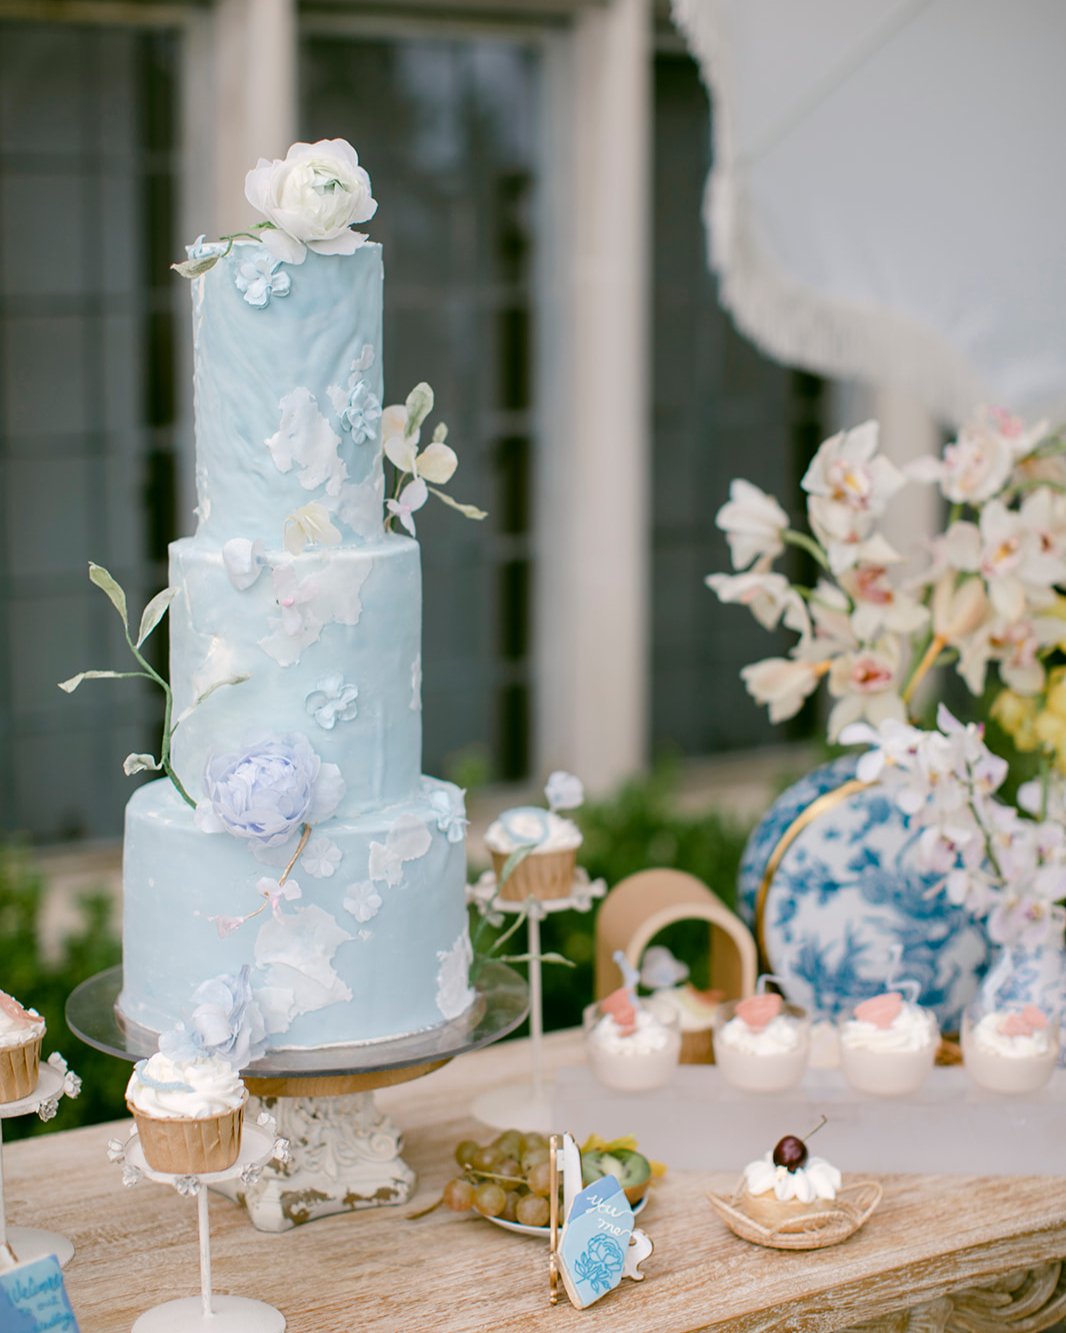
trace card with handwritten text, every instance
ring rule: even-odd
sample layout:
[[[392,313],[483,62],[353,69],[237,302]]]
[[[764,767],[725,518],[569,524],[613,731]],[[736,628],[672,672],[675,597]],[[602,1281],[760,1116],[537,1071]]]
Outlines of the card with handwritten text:
[[[78,1333],[78,1325],[66,1291],[62,1271],[55,1256],[51,1255],[34,1262],[17,1266],[0,1274],[0,1333]]]

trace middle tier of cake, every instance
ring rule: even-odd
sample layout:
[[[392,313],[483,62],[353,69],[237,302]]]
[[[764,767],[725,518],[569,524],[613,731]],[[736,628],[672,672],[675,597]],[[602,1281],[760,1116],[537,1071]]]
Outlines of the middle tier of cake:
[[[176,727],[171,754],[175,771],[195,801],[204,798],[204,770],[210,758],[240,752],[269,735],[304,734],[323,763],[337,764],[346,789],[336,812],[342,817],[408,797],[418,787],[421,765],[421,580],[418,544],[408,538],[391,536],[365,547],[340,547],[294,556],[281,552],[250,552],[246,567],[235,576],[216,546],[197,537],[172,543],[170,584],[178,591],[170,610],[170,660]]]

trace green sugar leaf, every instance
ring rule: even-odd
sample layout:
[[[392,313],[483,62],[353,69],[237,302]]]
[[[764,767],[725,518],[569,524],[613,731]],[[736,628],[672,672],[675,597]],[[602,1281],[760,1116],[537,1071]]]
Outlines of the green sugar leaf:
[[[91,582],[106,594],[120,615],[124,625],[128,628],[128,617],[126,596],[122,588],[105,567],[89,562],[89,577]]]
[[[473,505],[459,502],[440,489],[431,486],[427,488],[444,503],[463,514],[468,519],[480,521],[487,517],[487,512]]]
[[[108,679],[149,678],[145,672],[117,672],[109,670],[89,670],[78,674],[64,681],[58,683],[58,687],[68,693],[73,693],[83,681],[94,679]]]
[[[221,255],[217,254],[211,254],[196,259],[192,259],[172,264],[171,269],[187,279],[192,279],[208,271],[216,265]]]
[[[167,587],[154,596],[144,609],[135,646],[139,648],[159,623],[177,593],[177,589]]]
[[[411,390],[406,400],[406,406],[408,417],[406,434],[409,438],[417,431],[434,406],[434,394],[430,384],[421,381]]]

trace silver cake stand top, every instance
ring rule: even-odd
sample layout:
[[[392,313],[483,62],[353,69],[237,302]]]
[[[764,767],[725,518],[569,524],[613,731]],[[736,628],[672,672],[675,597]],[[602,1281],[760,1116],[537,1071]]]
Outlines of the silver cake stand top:
[[[275,1051],[249,1065],[241,1074],[255,1080],[317,1079],[380,1075],[442,1063],[498,1040],[518,1027],[529,1011],[529,989],[521,976],[502,962],[490,961],[481,963],[472,984],[477,998],[466,1014],[439,1027],[402,1037],[347,1046],[326,1046],[312,1049]],[[117,965],[81,983],[68,998],[65,1018],[71,1030],[88,1045],[124,1060],[135,1061],[155,1053],[158,1034],[132,1024],[120,1023],[115,1006],[122,984],[122,967]],[[404,1081],[385,1077],[382,1082]]]

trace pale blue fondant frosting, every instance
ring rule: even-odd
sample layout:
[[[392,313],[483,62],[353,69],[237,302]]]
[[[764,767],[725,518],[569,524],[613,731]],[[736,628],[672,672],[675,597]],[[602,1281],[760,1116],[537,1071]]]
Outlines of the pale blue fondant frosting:
[[[417,794],[399,805],[375,809],[350,820],[332,819],[322,829],[343,853],[333,876],[317,880],[295,868],[292,877],[300,886],[301,898],[285,904],[286,913],[313,906],[327,913],[348,938],[338,944],[329,966],[352,997],[303,1014],[273,1044],[280,1048],[338,1044],[391,1037],[442,1024],[437,1001],[440,953],[447,951],[466,928],[464,844],[448,842],[423,794]],[[158,780],[139,789],[127,806],[124,879],[124,980],[120,1009],[127,1017],[152,1030],[167,1029],[187,1008],[191,992],[199,982],[255,962],[258,933],[271,918],[269,909],[222,939],[208,916],[243,916],[260,904],[255,885],[260,876],[277,872],[257,864],[244,845],[224,834],[206,835],[196,830],[191,813],[166,780]],[[363,923],[343,907],[352,885],[366,880],[371,841],[384,843],[397,817],[407,814],[422,820],[432,836],[429,852],[404,864],[401,882],[377,885],[381,908]]]
[[[170,630],[174,768],[201,809],[195,814],[163,779],[139,789],[127,807],[124,874],[124,980],[119,1012],[143,1026],[160,1031],[189,1016],[192,993],[201,982],[249,966],[257,1000],[272,1019],[272,1048],[343,1044],[387,1038],[439,1025],[469,1005],[462,792],[421,776],[421,589],[418,545],[383,530],[380,432],[382,267],[380,247],[369,243],[348,256],[308,255],[304,264],[289,267],[289,293],[260,307],[247,303],[235,281],[236,251],[193,282],[198,524],[196,535],[172,544]],[[211,763],[215,790],[222,761],[295,740],[319,767],[310,842],[292,869],[275,913],[262,888],[277,881],[300,840],[296,825],[268,848],[211,815],[205,771]],[[291,517],[307,505],[312,518],[299,528]]]

